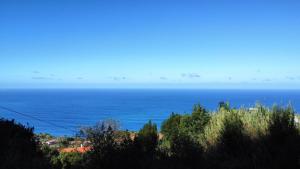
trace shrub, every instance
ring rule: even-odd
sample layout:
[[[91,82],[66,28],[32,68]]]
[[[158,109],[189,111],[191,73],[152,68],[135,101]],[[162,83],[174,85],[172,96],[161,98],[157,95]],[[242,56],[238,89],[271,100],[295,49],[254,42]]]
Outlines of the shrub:
[[[270,166],[273,168],[286,168],[295,169],[300,167],[298,162],[300,155],[300,136],[299,131],[296,126],[294,120],[295,114],[294,116],[294,111],[290,106],[286,108],[282,108],[277,106],[274,106],[269,126],[268,134],[266,137],[265,143],[269,153],[270,161],[266,165]]]
[[[0,169],[20,169],[18,168],[26,169],[43,169],[48,168],[48,164],[45,159],[41,151],[40,152],[39,144],[34,136],[33,132],[33,128],[27,127],[20,124],[16,124],[14,120],[8,120],[0,119],[0,137],[1,135],[0,144]]]
[[[83,154],[82,154],[78,152],[69,152],[67,153],[60,153],[59,156],[55,157],[57,158],[56,161],[60,164],[56,164],[56,166],[60,166],[61,169],[82,169],[84,168],[83,163]]]
[[[177,169],[183,168],[190,169],[194,168],[198,168],[201,164],[202,159],[203,149],[199,143],[198,143],[189,136],[187,135],[179,134],[179,135],[172,137],[171,143],[170,146],[171,158],[172,162],[171,164],[172,168],[179,168]]]

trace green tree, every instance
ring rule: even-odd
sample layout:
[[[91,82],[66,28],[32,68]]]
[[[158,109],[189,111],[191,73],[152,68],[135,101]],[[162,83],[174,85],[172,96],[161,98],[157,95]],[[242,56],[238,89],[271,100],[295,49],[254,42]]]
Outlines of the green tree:
[[[162,123],[161,130],[162,135],[163,133],[164,138],[168,139],[166,140],[171,140],[171,139],[179,134],[180,127],[181,115],[173,113],[172,113],[169,118]]]
[[[158,144],[158,135],[157,128],[156,124],[152,123],[151,120],[150,121],[143,126],[143,127],[138,133],[137,137],[135,138],[135,142],[140,146],[143,152],[153,154],[155,151]]]
[[[204,128],[208,123],[210,119],[210,115],[209,112],[204,109],[200,104],[195,104],[197,105],[194,105],[193,111],[191,115],[187,115],[183,116],[182,121],[181,119],[180,130],[183,132],[189,135],[194,138],[195,138],[199,137],[202,132],[203,132]]]
[[[230,105],[229,102],[226,102],[222,101],[220,102],[219,103],[219,111],[230,111],[231,107],[230,109]]]
[[[92,147],[92,151],[88,152],[86,160],[87,168],[94,169],[111,169],[116,168],[117,162],[116,163],[117,148],[117,144],[115,141],[114,133],[116,132],[115,128],[111,125],[111,121],[104,121],[96,124],[94,127],[88,128],[82,133],[86,133],[86,135],[87,139],[91,141]]]
[[[155,165],[157,150],[158,143],[158,139],[157,126],[150,121],[144,125],[142,129],[141,128],[134,140],[135,151],[137,155],[137,161],[139,168],[143,169],[147,169],[152,167]]]

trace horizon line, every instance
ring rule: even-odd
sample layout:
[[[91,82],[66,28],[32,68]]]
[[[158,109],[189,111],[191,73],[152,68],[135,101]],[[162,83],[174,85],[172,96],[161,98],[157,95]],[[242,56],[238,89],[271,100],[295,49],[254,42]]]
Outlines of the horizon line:
[[[300,88],[213,88],[197,87],[168,87],[170,88],[164,87],[0,87],[0,90],[105,90],[109,89],[120,90],[137,90],[141,89],[154,90],[300,90]]]

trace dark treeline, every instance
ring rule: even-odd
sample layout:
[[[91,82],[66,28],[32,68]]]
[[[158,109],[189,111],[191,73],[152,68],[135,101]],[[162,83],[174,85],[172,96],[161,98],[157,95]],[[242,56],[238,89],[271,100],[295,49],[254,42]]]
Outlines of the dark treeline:
[[[156,125],[150,121],[144,125],[142,129],[136,133],[134,139],[131,132],[123,131],[119,131],[115,124],[110,121],[101,122],[92,127],[86,128],[80,132],[80,136],[90,141],[92,145],[91,151],[84,153],[60,153],[56,150],[45,146],[41,147],[38,141],[34,136],[33,129],[16,123],[14,121],[0,120],[0,132],[1,136],[0,169],[120,169],[124,168],[137,169],[238,169],[300,169],[300,140],[299,125],[295,120],[295,115],[293,109],[289,107],[285,108],[277,107],[270,109],[258,105],[254,110],[240,109],[231,109],[229,105],[221,102],[218,112],[209,112],[199,105],[195,106],[192,113],[181,115],[173,113],[163,122],[160,133],[164,136],[159,139],[159,133]]]

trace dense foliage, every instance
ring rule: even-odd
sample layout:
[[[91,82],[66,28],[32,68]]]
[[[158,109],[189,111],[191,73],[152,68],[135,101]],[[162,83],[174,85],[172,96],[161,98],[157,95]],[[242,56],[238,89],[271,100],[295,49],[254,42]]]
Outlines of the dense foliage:
[[[0,119],[0,169],[42,169],[48,166],[46,161],[40,149],[38,142],[34,136],[33,132],[33,128],[24,126],[25,125],[17,124],[12,120],[8,120]]]
[[[1,160],[13,160],[17,163],[24,164],[23,153],[19,146],[12,143],[21,139],[26,140],[23,144],[32,143],[31,149],[35,151],[29,151],[26,158],[30,164],[36,163],[39,166],[40,161],[33,160],[39,157],[43,157],[43,161],[47,161],[52,165],[48,166],[53,169],[118,169],[122,168],[141,169],[197,169],[201,168],[206,169],[300,169],[300,128],[299,121],[293,110],[290,106],[286,107],[281,107],[275,106],[271,109],[265,107],[258,104],[255,108],[249,109],[234,109],[230,107],[229,103],[220,102],[219,109],[215,112],[209,112],[200,105],[195,105],[191,114],[182,114],[172,113],[169,118],[164,121],[159,132],[156,125],[150,121],[144,125],[142,129],[136,133],[125,131],[120,131],[116,122],[112,121],[103,121],[92,127],[84,128],[80,133],[81,138],[91,141],[92,150],[85,153],[72,152],[70,153],[60,153],[55,149],[44,146],[41,148],[44,152],[44,156],[38,155],[38,150],[37,142],[33,138],[32,130],[23,126],[18,125],[13,122],[3,121],[20,129],[11,131],[15,136],[10,136],[6,137],[7,141],[2,144],[9,145],[10,149],[16,149],[12,153],[16,153],[15,155],[6,157],[1,157]],[[1,132],[6,135],[4,128],[8,125],[2,125]],[[21,133],[26,131],[29,137]],[[0,166],[6,166],[10,163],[4,163]],[[10,159],[7,157],[15,157]]]

